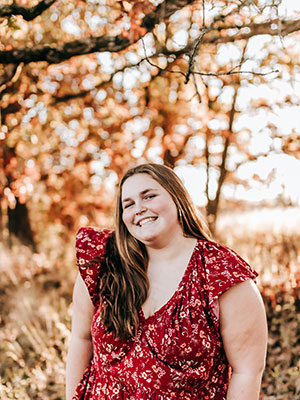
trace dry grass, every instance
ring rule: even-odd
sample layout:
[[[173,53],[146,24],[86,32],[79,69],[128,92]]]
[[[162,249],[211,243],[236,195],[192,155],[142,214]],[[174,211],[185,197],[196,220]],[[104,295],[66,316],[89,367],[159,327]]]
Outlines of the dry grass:
[[[53,400],[64,399],[64,367],[71,323],[71,294],[75,276],[73,242],[65,243],[56,232],[49,232],[46,239],[41,245],[42,253],[33,255],[26,247],[18,245],[9,250],[0,244],[1,261],[0,312],[0,369],[1,373],[0,392],[0,399],[45,400]],[[238,217],[224,216],[219,226],[220,240],[239,252],[261,274],[258,281],[266,306],[269,325],[269,349],[267,365],[264,376],[261,400],[294,400],[300,397],[300,300],[298,291],[300,264],[300,236],[296,228],[291,230],[291,224],[282,225],[280,229],[262,220],[262,215],[258,215],[255,228],[252,216],[242,215]],[[296,209],[298,218],[300,223],[300,211]]]
[[[218,228],[220,240],[235,250],[246,259],[253,268],[260,274],[257,282],[263,297],[268,319],[269,335],[267,363],[263,379],[261,400],[291,400],[300,399],[300,295],[299,291],[300,275],[300,234],[298,229],[300,222],[300,208],[292,209],[260,210],[233,216],[229,214],[221,218]]]
[[[70,331],[71,317],[71,292],[76,273],[73,260],[73,249],[71,245],[65,246],[57,238],[57,243],[52,239],[53,248],[55,252],[44,253],[33,255],[25,246],[16,246],[9,251],[4,248],[0,248],[2,262],[1,269],[1,287],[0,291],[1,303],[0,358],[1,377],[0,399],[45,400],[56,400],[64,398],[64,389],[65,361]]]

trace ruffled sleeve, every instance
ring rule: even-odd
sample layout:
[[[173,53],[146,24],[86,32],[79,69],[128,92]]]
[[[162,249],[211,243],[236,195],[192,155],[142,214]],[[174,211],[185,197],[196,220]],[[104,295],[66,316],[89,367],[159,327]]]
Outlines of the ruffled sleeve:
[[[209,305],[212,306],[219,297],[219,296],[238,283],[251,279],[255,279],[258,275],[241,257],[232,250],[220,244],[212,242],[206,242],[203,251],[203,262],[205,271],[207,286],[209,301]]]
[[[99,261],[91,261],[96,257],[102,256],[105,252],[107,239],[113,231],[91,227],[84,227],[79,230],[76,236],[76,258],[79,271],[87,287],[93,304],[96,306],[99,301],[99,284],[100,262]]]

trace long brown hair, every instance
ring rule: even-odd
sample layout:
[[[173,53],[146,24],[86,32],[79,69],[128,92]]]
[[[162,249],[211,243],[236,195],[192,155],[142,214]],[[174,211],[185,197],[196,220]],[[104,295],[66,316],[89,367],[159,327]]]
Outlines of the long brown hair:
[[[139,323],[139,317],[138,313],[148,294],[149,286],[147,275],[148,257],[145,245],[130,234],[125,225],[122,218],[122,188],[125,181],[130,177],[137,174],[147,174],[161,185],[169,194],[173,200],[178,210],[178,217],[184,236],[205,240],[210,239],[209,231],[198,215],[193,203],[182,182],[172,169],[163,165],[151,163],[146,163],[128,170],[120,182],[116,207],[116,228],[115,233],[108,240],[106,251],[102,264],[102,271],[100,279],[101,315],[103,323],[109,332],[113,332],[115,337],[126,340],[136,335]]]

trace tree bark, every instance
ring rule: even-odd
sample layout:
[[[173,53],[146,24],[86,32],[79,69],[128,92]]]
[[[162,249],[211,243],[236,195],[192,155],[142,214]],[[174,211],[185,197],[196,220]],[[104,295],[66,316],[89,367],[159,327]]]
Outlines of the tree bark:
[[[3,236],[4,228],[3,219],[2,210],[1,197],[0,199],[0,241],[3,242],[4,240],[4,234]]]
[[[30,223],[28,211],[26,204],[21,204],[16,197],[16,205],[14,209],[8,208],[8,219],[9,239],[10,245],[12,244],[13,236],[17,237],[20,241],[23,244],[31,247],[33,251],[36,251],[36,245]]]
[[[15,64],[45,61],[51,64],[59,63],[69,59],[74,56],[106,51],[113,52],[118,52],[125,49],[135,42],[139,40],[139,38],[130,41],[129,38],[120,35],[116,36],[104,36],[94,37],[92,36],[54,46],[48,44],[29,47],[17,48],[12,50],[0,51],[0,64]],[[201,40],[201,44],[212,44],[233,42],[238,40],[247,39],[258,35],[285,36],[289,34],[300,30],[300,19],[294,20],[282,20],[279,27],[274,29],[272,25],[276,25],[278,21],[271,22],[255,23],[243,26],[229,25],[224,23],[216,27],[215,24],[227,16],[219,15],[206,29],[206,33]],[[147,33],[153,30],[154,26],[166,20],[177,11],[188,5],[192,4],[196,0],[166,0],[153,11],[147,14],[142,20],[141,27],[145,28]],[[187,53],[196,46],[197,39],[190,43],[183,49],[181,49],[181,53]],[[221,31],[231,30],[236,30],[236,33],[230,35],[226,34],[222,35]]]
[[[118,52],[125,49],[135,42],[140,38],[131,41],[126,37],[120,35],[116,36],[103,36],[95,37],[91,36],[81,39],[55,46],[45,45],[40,45],[29,48],[25,47],[6,51],[0,51],[0,64],[17,64],[22,62],[26,64],[30,62],[45,61],[51,64],[59,63],[69,59],[74,56],[106,51],[113,52]],[[166,0],[153,11],[145,15],[140,26],[146,29],[146,33],[151,31],[155,25],[166,20],[177,11],[192,3],[196,0]]]
[[[41,0],[36,6],[30,7],[26,7],[21,5],[14,2],[10,5],[4,5],[0,6],[0,17],[9,17],[15,15],[22,15],[23,17],[26,21],[30,21],[34,19],[41,14],[53,4],[56,0]]]
[[[8,224],[9,236],[9,244],[11,247],[13,240],[13,236],[17,237],[20,241],[23,244],[31,247],[33,251],[36,251],[36,245],[31,227],[28,210],[26,204],[20,204],[18,197],[15,196],[16,205],[14,209],[7,207]],[[9,188],[14,180],[11,173],[6,170],[12,158],[16,158],[15,148],[11,147],[3,146],[3,167],[6,174],[6,180],[7,178],[6,186]]]
[[[220,175],[218,180],[217,187],[216,195],[214,199],[210,199],[208,195],[208,190],[207,195],[208,202],[206,207],[207,215],[207,219],[210,230],[214,233],[215,232],[217,216],[218,213],[221,194],[221,191],[227,175],[228,171],[226,167],[228,152],[231,141],[231,136],[233,132],[233,124],[236,111],[235,107],[236,105],[237,96],[238,92],[238,88],[235,88],[235,92],[233,98],[232,104],[229,117],[229,125],[227,133],[225,139],[221,163],[219,167]]]

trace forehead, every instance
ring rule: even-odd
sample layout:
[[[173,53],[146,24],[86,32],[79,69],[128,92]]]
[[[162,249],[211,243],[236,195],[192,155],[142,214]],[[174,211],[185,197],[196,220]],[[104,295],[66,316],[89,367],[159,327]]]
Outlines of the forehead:
[[[160,190],[164,191],[165,189],[154,179],[149,175],[145,173],[139,173],[141,174],[136,174],[128,178],[124,183],[122,187],[122,199],[123,199],[137,195],[138,195],[146,190],[151,189]]]

